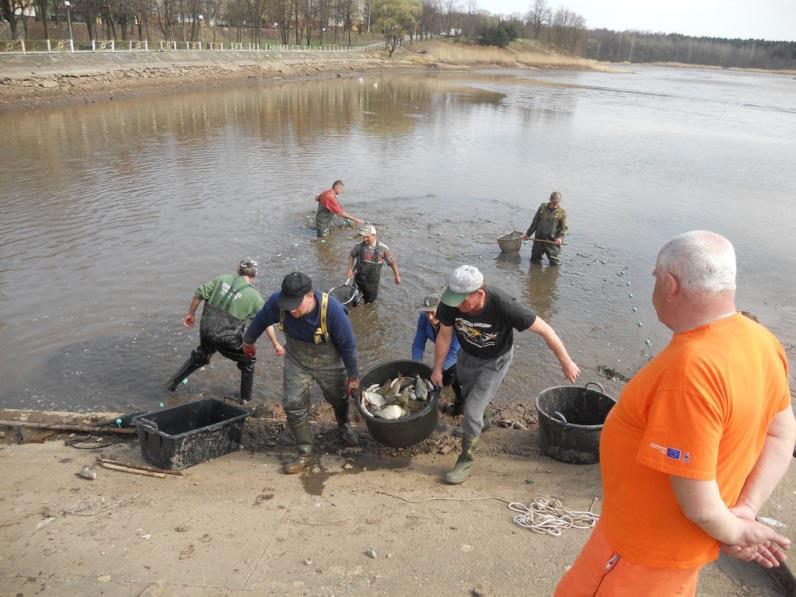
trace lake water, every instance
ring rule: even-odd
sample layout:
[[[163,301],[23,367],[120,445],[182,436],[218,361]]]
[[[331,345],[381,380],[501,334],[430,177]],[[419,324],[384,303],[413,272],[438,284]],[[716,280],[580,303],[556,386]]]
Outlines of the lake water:
[[[582,381],[599,380],[616,396],[622,384],[605,380],[596,369],[602,364],[629,375],[667,343],[670,334],[656,319],[649,300],[655,254],[662,243],[680,232],[704,227],[725,234],[735,243],[739,264],[738,307],[754,312],[783,342],[794,365],[796,248],[796,80],[791,76],[711,70],[638,67],[611,73],[519,70],[371,75],[353,79],[228,87],[175,96],[125,100],[62,109],[0,115],[2,178],[0,193],[0,405],[13,407],[130,410],[154,407],[167,396],[160,388],[198,342],[198,330],[184,331],[180,322],[197,284],[231,270],[243,255],[261,263],[257,286],[264,295],[276,290],[284,273],[303,269],[324,289],[344,281],[352,231],[341,232],[319,244],[311,227],[315,195],[340,177],[347,185],[341,200],[347,211],[376,223],[383,239],[397,254],[404,283],[396,287],[386,269],[379,302],[352,311],[363,371],[382,361],[408,357],[421,298],[444,287],[445,274],[459,263],[476,264],[489,282],[519,297],[553,325],[584,372]],[[536,208],[554,190],[561,191],[571,226],[560,269],[529,265],[529,244],[517,256],[500,256],[495,238],[506,232],[526,229]],[[500,391],[500,401],[531,399],[544,388],[565,383],[555,360],[535,334],[518,334],[515,363]],[[239,371],[218,355],[207,370],[195,373],[177,392],[182,396],[236,395]],[[281,399],[281,364],[262,339],[255,388],[257,400]]]

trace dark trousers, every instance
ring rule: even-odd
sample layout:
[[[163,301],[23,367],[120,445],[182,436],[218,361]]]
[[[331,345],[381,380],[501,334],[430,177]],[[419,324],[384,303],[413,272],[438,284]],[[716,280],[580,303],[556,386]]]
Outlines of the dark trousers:
[[[364,303],[370,303],[377,300],[380,282],[381,268],[378,266],[369,266],[357,271],[355,277],[355,281],[362,293]]]
[[[226,345],[221,345],[206,337],[202,337],[200,345],[192,351],[191,356],[169,382],[168,389],[174,391],[178,385],[192,373],[210,362],[212,355],[216,352],[235,362],[241,373],[240,394],[241,403],[251,400],[252,395],[254,372],[256,358],[246,356],[241,347],[233,349]]]
[[[546,243],[534,242],[532,246],[531,261],[534,262],[541,262],[543,256],[545,253],[548,257],[550,265],[560,265],[560,255],[561,249],[559,245],[550,244]]]

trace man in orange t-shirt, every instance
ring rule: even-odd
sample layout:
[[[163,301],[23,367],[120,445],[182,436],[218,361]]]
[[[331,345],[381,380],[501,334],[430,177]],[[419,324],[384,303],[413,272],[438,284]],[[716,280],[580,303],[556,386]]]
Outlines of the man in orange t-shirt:
[[[555,593],[557,597],[631,595],[660,596],[695,594],[699,569],[717,557],[720,543],[729,555],[770,567],[779,565],[790,542],[754,518],[788,468],[796,435],[796,424],[790,402],[785,352],[771,333],[757,323],[737,313],[735,306],[735,253],[728,240],[711,232],[696,231],[677,236],[660,250],[654,273],[656,279],[652,300],[660,321],[675,333],[667,347],[631,379],[609,416],[602,432],[600,451],[604,498],[601,519],[576,562],[560,582]]]

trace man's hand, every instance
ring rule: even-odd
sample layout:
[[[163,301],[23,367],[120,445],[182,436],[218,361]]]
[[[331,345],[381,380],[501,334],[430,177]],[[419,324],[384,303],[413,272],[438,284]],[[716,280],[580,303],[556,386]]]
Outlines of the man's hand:
[[[256,354],[256,347],[254,344],[250,344],[245,342],[243,342],[242,346],[242,350],[248,358],[254,358]]]
[[[347,273],[347,279],[352,279],[354,275],[353,270],[349,269]]]
[[[525,241],[531,240],[530,239],[530,237],[526,234],[525,234],[522,236],[522,240]]]
[[[192,328],[195,323],[195,314],[190,312],[186,314],[182,320],[184,327],[188,329]]]
[[[441,387],[443,384],[442,380],[443,376],[442,370],[435,368],[432,372],[430,379],[433,384],[438,387]]]
[[[563,239],[561,238],[557,238],[554,240],[554,244],[559,246],[563,243]]]
[[[285,355],[286,353],[284,346],[277,342],[273,345],[276,356],[281,357]]]
[[[776,567],[787,559],[785,553],[790,547],[790,540],[763,524],[754,520],[740,519],[743,525],[742,534],[738,544],[730,546],[722,544],[722,549],[728,556],[745,561],[754,561],[766,568]]]
[[[348,377],[346,384],[346,394],[350,396],[353,392],[359,388],[359,378],[353,377]]]
[[[394,276],[394,281],[396,285],[400,285],[401,281],[399,273]]]
[[[581,372],[580,368],[571,360],[567,363],[560,364],[564,375],[567,380],[574,383],[577,378]]]

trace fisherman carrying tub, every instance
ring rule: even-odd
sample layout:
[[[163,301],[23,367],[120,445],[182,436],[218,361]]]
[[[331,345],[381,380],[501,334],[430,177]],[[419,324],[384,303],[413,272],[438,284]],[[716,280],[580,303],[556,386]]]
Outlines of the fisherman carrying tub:
[[[357,436],[348,421],[349,402],[348,398],[359,385],[359,374],[357,362],[356,341],[351,323],[342,304],[327,293],[313,291],[311,279],[303,273],[293,272],[284,277],[280,291],[271,295],[245,332],[243,350],[254,358],[256,350],[254,344],[265,330],[278,356],[285,356],[283,375],[283,404],[289,427],[296,443],[297,456],[282,467],[286,474],[295,474],[311,466],[314,460],[313,437],[309,421],[310,387],[313,382],[318,384],[326,401],[332,405],[342,440],[350,446],[357,445]],[[278,323],[286,338],[284,347],[277,339],[274,327]]]
[[[440,323],[436,316],[436,311],[439,304],[439,296],[429,295],[424,298],[420,306],[420,314],[418,318],[415,336],[412,345],[412,360],[422,362],[427,340],[434,344],[440,327]],[[451,338],[450,348],[443,364],[443,385],[450,385],[453,390],[455,399],[451,413],[455,417],[463,414],[464,402],[460,385],[456,376],[456,363],[460,346],[457,338],[454,334]]]
[[[461,345],[456,368],[465,399],[462,450],[454,468],[445,475],[445,481],[450,484],[460,484],[468,478],[473,461],[473,451],[482,431],[485,410],[496,394],[513,358],[513,331],[529,330],[541,336],[558,360],[567,380],[573,383],[581,371],[570,357],[564,345],[552,327],[538,317],[527,307],[498,288],[486,286],[482,273],[475,266],[463,265],[451,272],[437,312],[440,326],[435,347],[435,361],[431,381],[436,385],[442,384],[444,362],[449,350],[454,332]]]

